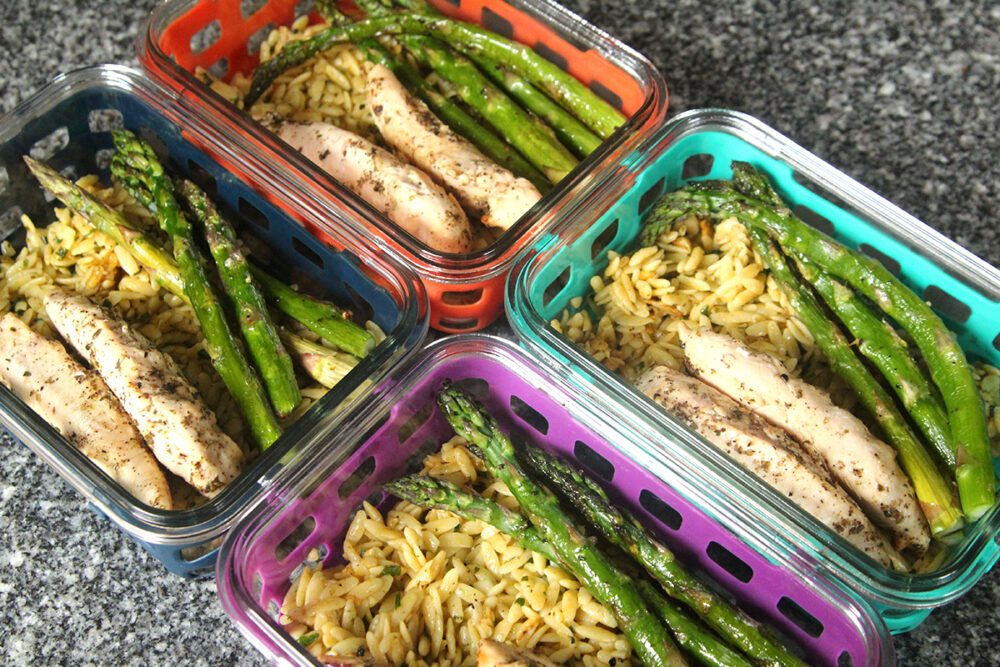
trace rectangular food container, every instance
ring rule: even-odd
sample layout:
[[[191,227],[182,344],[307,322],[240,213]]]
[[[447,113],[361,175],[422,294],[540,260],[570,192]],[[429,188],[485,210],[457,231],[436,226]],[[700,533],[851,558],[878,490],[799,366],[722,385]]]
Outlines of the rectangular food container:
[[[25,241],[20,216],[27,213],[37,225],[49,224],[55,204],[28,170],[21,156],[30,154],[72,178],[98,173],[103,183],[110,183],[109,164],[113,149],[110,129],[125,127],[148,139],[172,167],[201,184],[229,214],[241,237],[253,250],[253,257],[268,264],[275,273],[374,320],[388,337],[220,494],[197,508],[180,511],[157,510],[135,500],[5,387],[0,387],[0,419],[8,430],[54,468],[92,504],[178,575],[191,576],[211,574],[221,537],[250,502],[293,457],[310,447],[323,444],[349,407],[360,401],[391,367],[419,347],[427,331],[425,294],[414,273],[372,246],[346,216],[325,219],[326,235],[351,251],[335,251],[304,230],[319,214],[300,200],[292,180],[251,157],[248,149],[237,141],[222,142],[207,121],[175,94],[134,70],[117,66],[100,66],[63,75],[0,120],[0,236],[19,248]]]
[[[475,23],[534,47],[606,98],[626,115],[629,120],[498,240],[486,248],[463,255],[435,251],[402,230],[249,117],[210,90],[193,74],[199,66],[228,81],[237,71],[247,75],[257,66],[259,45],[275,26],[290,24],[298,16],[313,9],[309,0],[170,0],[155,11],[137,45],[140,60],[150,75],[210,108],[220,122],[294,168],[310,186],[317,199],[332,210],[345,205],[345,201],[363,216],[376,243],[399,254],[422,278],[431,303],[431,327],[445,332],[474,331],[489,325],[503,309],[503,283],[518,251],[541,233],[558,209],[573,199],[582,185],[602,172],[663,120],[667,104],[666,87],[659,73],[645,57],[570,12],[547,0],[433,0],[432,4],[444,14]]]
[[[352,415],[338,438],[339,446],[315,450],[295,464],[225,539],[217,566],[217,583],[223,605],[243,634],[275,664],[308,665],[318,664],[277,622],[279,608],[290,583],[305,564],[335,565],[341,562],[341,543],[348,525],[364,499],[377,504],[385,498],[380,485],[420,467],[420,459],[455,434],[434,403],[443,381],[448,379],[474,393],[516,441],[521,435],[548,450],[571,458],[612,486],[624,503],[658,534],[688,566],[715,581],[745,609],[795,641],[815,665],[881,665],[894,663],[893,643],[883,623],[867,603],[812,572],[804,559],[779,557],[768,544],[755,548],[697,509],[683,459],[671,458],[651,445],[632,447],[651,438],[633,422],[620,420],[597,394],[573,386],[510,342],[480,334],[465,334],[440,340],[428,346],[373,392],[372,401]],[[738,514],[755,509],[749,504],[735,508]]]
[[[590,293],[589,280],[608,266],[607,251],[626,252],[633,248],[644,215],[661,194],[678,188],[691,179],[732,177],[731,160],[746,160],[765,172],[797,216],[886,265],[935,308],[954,332],[968,356],[1000,365],[1000,272],[750,116],[724,110],[697,110],[680,115],[663,126],[650,141],[623,163],[618,176],[595,185],[578,206],[564,208],[549,232],[519,258],[507,291],[509,319],[526,347],[546,359],[569,369],[574,382],[602,393],[606,401],[642,420],[659,438],[656,448],[686,453],[692,470],[709,471],[705,510],[742,534],[757,530],[762,521],[774,535],[774,549],[810,554],[825,570],[874,602],[894,633],[914,628],[935,608],[965,593],[997,561],[1000,512],[996,506],[974,525],[930,573],[904,574],[880,567],[670,417],[664,410],[584,353],[549,325],[575,298]],[[753,504],[760,519],[752,526],[726,518],[726,505],[734,500]]]

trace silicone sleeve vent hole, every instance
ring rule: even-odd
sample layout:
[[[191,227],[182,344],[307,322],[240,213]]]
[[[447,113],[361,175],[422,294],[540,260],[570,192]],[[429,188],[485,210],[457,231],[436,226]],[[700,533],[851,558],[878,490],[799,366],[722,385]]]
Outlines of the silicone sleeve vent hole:
[[[596,260],[599,256],[603,256],[606,249],[613,242],[618,232],[620,222],[616,219],[608,225],[594,241],[591,247],[591,259]]]
[[[14,205],[0,214],[0,239],[5,239],[21,226],[20,220],[23,213],[22,209],[18,205]]]
[[[282,561],[309,537],[315,529],[316,525],[315,519],[311,516],[307,516],[300,524],[287,535],[281,541],[275,548],[274,553],[278,561]]]
[[[568,70],[568,63],[565,57],[564,57],[543,42],[537,42],[533,48],[536,53],[552,63],[564,71]]]
[[[0,195],[5,194],[9,188],[10,182],[9,174],[5,166],[0,166]]]
[[[594,80],[589,85],[590,90],[617,110],[621,111],[623,107],[623,102],[620,96],[608,88],[598,80]]]
[[[471,377],[455,381],[454,385],[472,395],[476,399],[481,401],[488,397],[490,392],[490,386],[486,379]]]
[[[833,223],[806,206],[801,205],[797,205],[793,207],[792,211],[799,219],[824,233],[833,236],[836,230]]]
[[[166,144],[162,138],[153,130],[143,125],[136,134],[151,147],[155,154],[160,158],[161,162],[168,162],[163,156],[169,156],[170,152],[167,148]]]
[[[461,5],[461,0],[442,0],[446,3],[455,7],[460,7]]]
[[[371,456],[367,456],[361,463],[341,484],[338,488],[338,495],[341,500],[345,499],[361,486],[362,483],[371,476],[375,469],[376,465],[375,459]]]
[[[706,153],[690,155],[683,163],[681,178],[684,180],[708,176],[710,174],[714,164],[714,155]]]
[[[238,204],[238,210],[241,217],[253,224],[257,227],[265,231],[269,231],[270,227],[270,223],[268,219],[260,210],[243,198],[240,198]]]
[[[928,285],[923,294],[923,299],[928,302],[940,313],[958,323],[966,323],[971,315],[971,308],[965,303],[949,294],[935,285]]]
[[[710,559],[721,567],[732,576],[743,583],[749,583],[753,577],[753,570],[747,563],[720,544],[712,540],[706,549],[706,553]]]
[[[613,480],[615,469],[613,464],[582,441],[575,442],[574,454],[578,461],[587,468],[603,479],[609,482]]]
[[[36,160],[47,161],[57,154],[69,145],[69,132],[66,126],[60,126],[44,137],[34,142],[29,150],[30,156]]]
[[[270,22],[256,31],[256,32],[248,38],[246,45],[247,53],[251,55],[258,53],[263,42],[266,41],[271,33],[276,27],[274,23]]]
[[[549,424],[547,419],[522,399],[515,395],[510,396],[510,406],[513,412],[530,426],[543,435],[547,435]]]
[[[351,300],[354,305],[353,313],[351,319],[356,322],[365,322],[374,319],[374,309],[367,299],[355,290],[350,284],[346,284],[344,289],[349,293]]]
[[[681,528],[683,521],[682,515],[670,505],[653,493],[644,488],[640,493],[639,498],[640,505],[662,523],[669,528],[676,531]]]
[[[259,572],[254,572],[252,580],[252,591],[254,599],[260,601],[261,599],[261,594],[263,590],[263,578]]]
[[[799,172],[795,171],[792,176],[793,180],[811,192],[821,197],[839,208],[846,209],[852,208],[842,199],[818,184],[810,180]]]
[[[837,667],[853,667],[854,663],[850,655],[847,651],[843,651],[838,657],[837,662]]]
[[[399,444],[404,443],[428,420],[432,413],[433,405],[431,402],[427,402],[415,413],[400,426],[397,433]]]
[[[446,317],[441,317],[439,321],[440,327],[447,329],[454,332],[463,331],[470,331],[478,328],[479,324],[479,317],[464,318]]]
[[[474,290],[450,291],[442,292],[442,302],[451,305],[472,305],[477,303],[482,299],[483,293],[483,288],[472,289]]]
[[[316,266],[321,269],[324,268],[324,264],[323,260],[317,252],[316,252],[298,237],[292,237],[292,247],[298,254]]]
[[[665,184],[665,180],[661,178],[643,193],[640,198],[638,212],[640,216],[645,215],[646,211],[657,201],[664,192]]]
[[[488,7],[484,7],[481,14],[481,23],[485,28],[503,36],[508,39],[513,39],[513,26],[508,20],[497,14]]]
[[[993,339],[992,344],[995,349],[1000,350],[1000,333]],[[1000,544],[1000,536],[998,536],[998,544]],[[6,229],[6,226],[4,224],[3,229]]]
[[[191,38],[189,44],[192,52],[196,55],[200,54],[209,48],[218,41],[221,36],[221,25],[217,18],[194,34]]]
[[[113,157],[116,152],[116,150],[112,148],[107,148],[96,151],[94,160],[97,167],[102,170],[109,169]]]
[[[189,179],[201,188],[212,199],[216,198],[217,192],[217,183],[213,174],[196,162],[189,161],[188,166]]]
[[[567,266],[546,288],[543,294],[543,306],[548,306],[552,301],[563,289],[569,282],[571,274],[571,267]]]
[[[96,109],[89,112],[88,117],[88,128],[91,133],[102,133],[124,128],[123,115],[119,110],[113,109]]]
[[[865,243],[860,243],[857,249],[865,255],[880,262],[889,272],[896,276],[900,276],[901,268],[899,262],[890,256],[880,251],[869,244]]]
[[[822,623],[793,600],[783,595],[777,604],[777,608],[784,616],[810,636],[818,639],[824,631],[824,627]]]
[[[241,0],[240,7],[241,16],[246,20],[256,13],[260,8],[266,4],[263,0]]]

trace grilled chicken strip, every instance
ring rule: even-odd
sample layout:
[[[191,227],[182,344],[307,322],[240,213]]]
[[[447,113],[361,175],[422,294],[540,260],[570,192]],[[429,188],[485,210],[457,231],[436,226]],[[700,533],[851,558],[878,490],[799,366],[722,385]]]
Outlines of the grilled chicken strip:
[[[919,554],[925,551],[930,541],[929,529],[910,482],[896,461],[895,452],[890,446],[874,437],[857,417],[833,404],[827,393],[797,378],[789,377],[784,368],[770,356],[756,352],[733,338],[707,330],[682,329],[681,336],[687,367],[697,376],[763,417],[787,430],[791,435],[823,457],[835,479],[856,498],[872,521],[890,532],[899,551],[910,548]]]
[[[708,384],[665,366],[654,366],[642,374],[636,382],[636,387],[751,472],[773,487],[783,495],[881,564],[892,568],[893,562],[882,537],[857,505],[832,478],[823,461],[816,458],[785,432],[769,423]]]
[[[377,126],[383,138],[410,161],[431,175],[451,191],[467,211],[478,217],[483,224],[507,229],[541,198],[541,194],[529,180],[517,177],[485,156],[472,144],[449,128],[420,100],[410,94],[389,68],[376,64],[367,74],[367,100]]]
[[[56,291],[47,295],[44,302],[49,318],[60,333],[100,374],[136,425],[154,454],[162,465],[186,481],[204,496],[214,497],[246,466],[243,451],[218,427],[214,413],[199,398],[196,389],[185,380],[175,362],[127,324],[82,296]]]
[[[295,149],[310,159],[402,228],[430,247],[443,252],[462,253],[472,250],[471,230],[467,217],[457,202],[426,173],[357,135],[331,124],[319,122],[300,122],[271,117],[263,119],[264,124]]]
[[[170,489],[162,471],[140,435],[116,398],[98,374],[85,368],[73,358],[59,342],[48,339],[32,330],[14,314],[8,313],[0,319],[0,381],[135,498],[153,507],[172,509]]]

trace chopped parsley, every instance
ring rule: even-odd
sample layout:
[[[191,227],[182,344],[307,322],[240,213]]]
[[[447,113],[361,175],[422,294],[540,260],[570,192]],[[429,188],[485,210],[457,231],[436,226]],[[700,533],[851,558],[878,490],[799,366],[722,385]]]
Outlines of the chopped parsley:
[[[308,633],[301,636],[297,640],[300,645],[304,647],[308,647],[316,641],[317,641],[320,635],[318,631],[313,631],[315,632]]]
[[[392,564],[394,565],[385,566],[381,572],[380,576],[390,576],[394,577],[401,574],[401,567],[396,564]]]

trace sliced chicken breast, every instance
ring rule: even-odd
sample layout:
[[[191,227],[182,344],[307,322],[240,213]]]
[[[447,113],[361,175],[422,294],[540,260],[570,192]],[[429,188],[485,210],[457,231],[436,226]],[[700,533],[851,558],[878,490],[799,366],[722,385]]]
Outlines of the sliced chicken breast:
[[[909,480],[896,461],[896,453],[890,446],[874,437],[862,422],[849,412],[834,405],[827,393],[799,379],[790,377],[779,363],[768,355],[756,352],[733,338],[707,330],[682,329],[681,336],[686,364],[695,375],[769,421],[782,427],[803,444],[823,456],[835,479],[856,498],[872,521],[890,532],[897,550],[911,549],[922,554],[930,543],[930,531]]]
[[[207,497],[214,497],[245,468],[245,458],[240,447],[219,428],[214,414],[202,401],[195,388],[186,381],[173,360],[124,322],[82,296],[56,291],[46,296],[44,304],[49,318],[60,333],[100,374],[133,421],[160,463]]]
[[[17,396],[135,498],[153,507],[172,509],[172,499],[168,483],[156,460],[115,396],[97,373],[87,369],[74,359],[58,341],[50,340],[32,330],[14,314],[8,312],[0,320],[0,380]]]
[[[302,122],[271,118],[262,121],[272,131],[402,228],[430,247],[443,252],[462,253],[472,250],[471,230],[467,217],[457,202],[426,173],[357,135],[334,125],[320,122]]]
[[[387,67],[377,64],[370,69],[367,76],[367,97],[369,106],[382,138],[413,163],[431,175],[451,191],[467,211],[478,217],[483,224],[507,229],[541,198],[541,194],[529,180],[520,178],[483,155],[475,146],[449,128],[420,100],[411,95]]]
[[[741,465],[770,485],[783,495],[881,564],[892,568],[893,561],[882,537],[854,501],[833,480],[823,461],[817,459],[786,433],[740,405],[706,383],[665,366],[654,366],[642,374],[636,382],[636,387]]]

